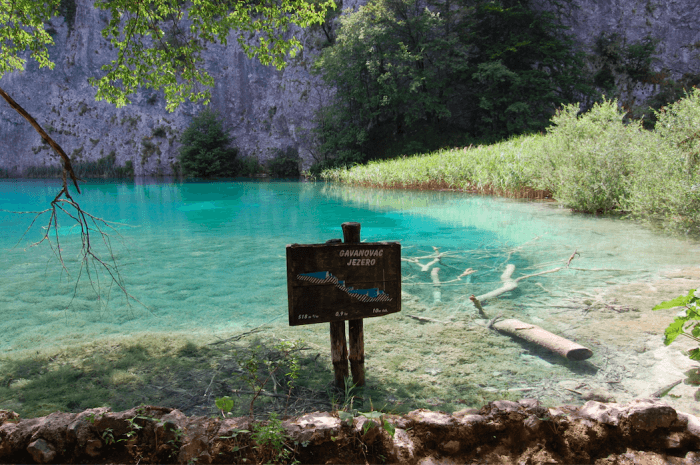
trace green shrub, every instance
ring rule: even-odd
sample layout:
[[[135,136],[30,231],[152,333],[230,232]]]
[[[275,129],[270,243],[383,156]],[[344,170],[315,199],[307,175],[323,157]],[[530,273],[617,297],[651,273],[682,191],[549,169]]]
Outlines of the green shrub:
[[[700,308],[698,304],[700,301],[700,293],[695,289],[691,289],[686,296],[682,295],[671,300],[663,302],[653,307],[653,310],[658,310],[669,309],[682,306],[686,307],[684,316],[677,316],[671,324],[666,328],[664,344],[669,346],[678,336],[682,335],[700,344],[700,323],[695,323],[695,321],[700,320]],[[700,361],[700,348],[695,348],[688,352],[689,357],[693,360]],[[690,325],[685,325],[690,321]],[[696,399],[698,398],[696,393]]]
[[[141,142],[142,147],[143,145],[143,150],[141,154],[141,163],[143,166],[152,155],[157,152],[159,155],[162,153],[159,147],[148,139],[147,137],[144,137]]]
[[[658,122],[654,131],[643,130],[640,121],[626,121],[625,111],[613,100],[605,100],[581,115],[577,105],[566,106],[552,118],[552,125],[545,134],[523,135],[496,144],[443,150],[428,154],[379,162],[371,162],[367,165],[322,171],[321,177],[327,180],[362,185],[390,187],[463,189],[476,192],[541,197],[548,192],[565,206],[584,212],[620,212],[651,221],[661,220],[667,228],[685,234],[700,235],[700,112],[700,90],[695,89],[684,98],[656,113]]]
[[[300,161],[298,149],[289,146],[286,150],[278,149],[275,156],[267,163],[268,170],[271,176],[280,178],[293,177],[300,177],[300,172],[299,167]]]
[[[646,143],[642,143],[650,134],[645,134],[639,122],[624,124],[625,112],[619,108],[616,100],[604,100],[582,115],[578,115],[579,105],[567,105],[554,116],[541,151],[529,165],[530,177],[535,180],[537,187],[549,189],[556,199],[573,209],[585,212],[605,212],[618,209],[626,202],[634,160],[644,155],[640,151],[646,149]]]
[[[153,129],[152,134],[153,137],[163,138],[166,137],[166,128],[163,126],[158,126]]]
[[[238,171],[237,176],[250,177],[263,172],[263,168],[255,157],[246,157],[238,160]]]
[[[182,135],[179,161],[184,176],[199,177],[232,177],[238,174],[238,166],[236,158],[238,154],[238,148],[229,147],[231,139],[223,129],[219,116],[216,112],[209,110],[204,110],[195,117]]]
[[[113,149],[109,154],[94,161],[76,162],[72,163],[76,175],[80,178],[133,178],[134,174],[133,161],[127,160],[124,167],[116,166],[116,153]],[[60,178],[62,175],[62,166],[34,166],[26,169],[23,176],[27,178]]]
[[[638,216],[650,216],[686,228],[693,224],[700,225],[700,130],[700,89],[695,89],[685,97],[656,113],[657,123],[653,133],[655,146],[649,148],[644,155],[639,157],[635,169],[636,174],[631,190],[631,194],[626,203],[626,208],[632,211]]]

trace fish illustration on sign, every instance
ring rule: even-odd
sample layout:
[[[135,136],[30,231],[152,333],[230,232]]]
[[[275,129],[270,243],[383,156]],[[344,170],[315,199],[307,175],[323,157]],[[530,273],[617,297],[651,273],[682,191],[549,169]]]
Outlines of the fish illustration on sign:
[[[297,275],[297,279],[315,284],[334,284],[337,288],[346,293],[351,297],[355,298],[362,302],[388,302],[392,300],[390,296],[383,291],[377,288],[363,289],[355,289],[346,285],[344,280],[340,280],[328,271],[319,271],[321,272],[302,273]]]

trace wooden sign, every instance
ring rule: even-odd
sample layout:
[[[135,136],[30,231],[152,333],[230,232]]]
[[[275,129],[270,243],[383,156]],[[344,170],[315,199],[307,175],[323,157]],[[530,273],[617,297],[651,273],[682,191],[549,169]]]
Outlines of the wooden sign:
[[[400,311],[401,294],[401,248],[399,242],[380,242],[376,243],[338,243],[305,245],[295,244],[286,246],[289,314],[289,326],[360,319],[386,315]]]

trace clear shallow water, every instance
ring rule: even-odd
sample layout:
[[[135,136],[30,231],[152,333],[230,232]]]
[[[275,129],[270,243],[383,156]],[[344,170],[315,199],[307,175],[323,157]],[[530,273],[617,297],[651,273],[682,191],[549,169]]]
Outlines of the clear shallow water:
[[[617,281],[653,275],[663,268],[693,264],[698,246],[659,235],[633,223],[572,214],[551,204],[523,202],[443,192],[411,192],[345,188],[332,185],[294,182],[132,183],[90,181],[82,186],[84,193],[75,197],[86,211],[117,224],[111,235],[113,251],[128,290],[146,306],[129,305],[114,287],[108,305],[95,294],[84,272],[77,287],[79,236],[66,217],[60,218],[61,249],[70,277],[63,271],[47,244],[27,249],[29,242],[37,240],[49,217],[43,217],[15,247],[34,216],[0,212],[0,350],[6,353],[87,342],[111,335],[125,335],[144,331],[230,334],[266,323],[287,324],[285,245],[292,243],[318,243],[343,236],[339,225],[347,220],[361,222],[363,241],[401,240],[404,258],[433,254],[433,246],[453,255],[442,262],[440,280],[451,281],[469,266],[479,272],[442,289],[441,306],[452,306],[455,311],[474,311],[464,305],[467,295],[484,293],[498,287],[506,262],[516,265],[515,277],[560,266],[576,249],[582,255],[574,262],[585,268],[614,268],[623,271],[602,278]],[[31,180],[0,180],[0,210],[33,211],[45,209],[58,191],[58,182]],[[521,282],[519,289],[502,297],[516,304],[525,298],[547,298],[546,288],[583,288],[600,283],[600,275],[569,270]],[[436,306],[429,276],[407,261],[403,270],[406,291],[429,307]],[[109,283],[102,274],[99,284],[104,289]]]

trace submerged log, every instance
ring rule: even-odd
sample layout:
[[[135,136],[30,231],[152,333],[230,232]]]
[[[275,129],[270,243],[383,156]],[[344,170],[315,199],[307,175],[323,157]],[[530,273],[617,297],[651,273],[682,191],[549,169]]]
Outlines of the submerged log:
[[[530,324],[514,319],[507,319],[493,323],[493,328],[519,338],[546,348],[570,360],[581,361],[590,358],[593,354],[591,350],[579,344],[549,332],[538,326]]]
[[[431,278],[434,286],[433,293],[433,299],[434,303],[441,303],[441,291],[440,287],[441,285],[438,274],[441,268],[436,267],[431,270]]]

